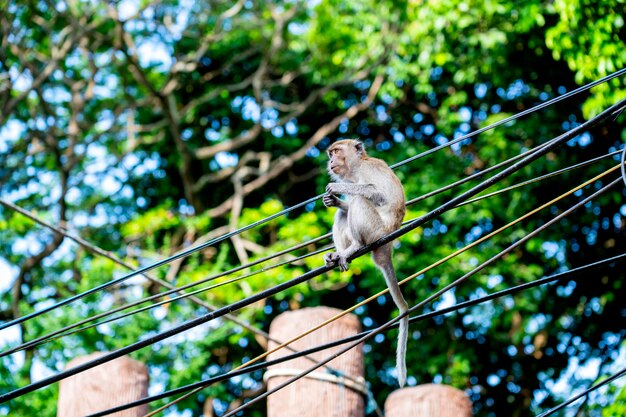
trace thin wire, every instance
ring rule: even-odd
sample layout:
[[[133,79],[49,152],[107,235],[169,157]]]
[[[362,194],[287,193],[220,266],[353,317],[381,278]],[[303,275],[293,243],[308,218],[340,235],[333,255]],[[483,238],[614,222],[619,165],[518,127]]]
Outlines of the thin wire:
[[[197,281],[192,284],[179,287],[148,274],[143,274],[149,280],[171,290],[148,297],[104,312],[67,326],[49,334],[25,343],[9,351],[0,353],[0,358],[26,347],[32,347],[34,343],[50,338],[60,333],[89,322],[126,309],[188,288],[250,267],[302,248],[330,237],[331,233],[326,234],[283,250],[232,269],[212,276],[204,280]],[[124,267],[133,270],[132,266],[109,252],[104,250],[69,232],[44,221],[28,211],[6,200],[0,199],[0,204],[23,215],[38,224],[64,236],[90,251],[106,258]],[[224,317],[246,329],[265,338],[270,337],[267,333],[244,322],[230,314],[226,314]],[[190,299],[197,304],[209,310],[217,308],[192,295]],[[268,270],[265,268],[256,272],[258,273]]]
[[[318,254],[334,247],[334,245],[303,255],[297,258],[272,265],[231,280],[216,285],[203,288],[146,306],[121,315],[86,326],[80,327],[82,325],[113,314],[126,309],[199,285],[203,283],[232,273],[286,253],[331,236],[329,233],[324,235],[274,254],[239,267],[215,275],[208,278],[178,287],[174,287],[167,291],[144,298],[115,308],[72,324],[40,337],[21,344],[4,352],[0,352],[0,358],[25,349],[35,347],[41,344],[74,334],[104,324],[168,303],[183,299],[211,289],[257,275],[282,265],[295,262]],[[459,206],[471,203],[538,181],[575,169],[585,166],[621,151],[616,151],[607,155],[590,160],[531,180],[496,191],[492,193],[469,200]],[[30,212],[22,213],[23,209],[15,206],[20,212],[33,220],[38,221]],[[402,224],[409,224],[409,220]],[[481,174],[487,173],[485,169]],[[409,201],[406,205],[413,204]]]
[[[174,287],[169,291],[153,295],[88,318],[33,340],[24,343],[9,350],[0,353],[0,358],[4,356],[54,340],[107,323],[171,302],[186,298],[211,289],[257,275],[282,265],[295,262],[318,254],[334,247],[333,245],[301,256],[294,259],[275,264],[214,286],[209,286],[162,301],[91,325],[85,326],[73,331],[69,331],[84,324],[140,304],[184,290],[242,269],[265,261],[329,237],[330,233],[319,237],[268,256],[247,264],[196,282],[179,287]],[[551,173],[498,190],[472,199],[460,204],[459,207],[501,194],[505,192],[547,179],[591,164],[622,152],[618,150],[599,157],[594,158]],[[407,202],[407,206],[420,200],[423,196]],[[479,174],[485,174],[489,170],[484,170]],[[448,189],[449,185],[438,190]],[[402,224],[409,224],[409,220]],[[434,195],[431,191],[429,196]]]
[[[201,284],[231,274],[309,245],[329,237],[331,232],[321,236],[251,262],[214,275],[201,280],[177,287],[169,285],[159,279],[146,274],[146,278],[169,288],[169,290],[140,299],[87,318],[15,347],[4,352],[0,352],[0,358],[24,349],[33,347],[50,340],[54,340],[64,336],[77,333],[71,330],[90,322],[124,310]],[[110,253],[101,249],[78,237],[70,234],[65,230],[54,226],[38,218],[31,213],[12,203],[0,199],[0,203],[11,209],[16,211],[39,224],[67,237],[79,244],[111,260],[132,270],[132,267]],[[496,168],[518,159],[528,152],[526,152],[488,169],[484,170],[469,177],[414,199],[407,202],[407,206],[452,188],[477,177],[482,176]],[[250,277],[266,271],[268,269],[264,268],[246,275]],[[84,326],[82,330],[88,329],[95,326]],[[135,312],[144,311],[145,307],[134,311]],[[116,317],[121,318],[129,316],[125,314]],[[112,321],[108,320],[100,323],[101,324]],[[153,306],[157,306],[163,303],[158,303]],[[193,296],[194,301],[199,300]],[[189,294],[194,296],[195,292]],[[186,297],[175,297],[178,299]],[[480,197],[473,201],[480,200]]]
[[[0,325],[1,330],[23,322],[97,292],[149,271],[178,259],[182,258],[229,238],[249,230],[317,200],[324,195],[320,194],[265,218],[211,240],[168,257],[133,271],[123,276],[100,285],[84,292],[65,299],[52,305],[33,312]],[[559,102],[626,73],[626,67],[600,79],[555,98],[473,132],[469,133],[437,147],[406,159],[391,166],[392,170],[396,168],[426,156],[439,150],[514,120]]]
[[[544,209],[552,205],[556,202],[594,182],[606,175],[618,169],[618,165],[614,167],[552,200],[536,208],[522,216],[460,249],[406,278],[398,282],[400,286],[420,275],[421,275],[485,241]],[[390,291],[386,288],[349,308],[339,313],[319,324],[271,349],[241,365],[235,368],[235,371],[251,365],[286,346],[312,333]],[[145,417],[152,416],[176,403],[197,393],[203,389],[203,387],[199,387],[194,390],[178,398],[146,415]],[[494,261],[506,253],[502,252],[476,268],[455,282],[462,282]],[[450,288],[447,287],[437,293],[437,297]],[[509,249],[518,245],[526,240],[522,239]],[[544,225],[546,227],[553,223],[549,222]],[[535,234],[544,229],[538,228]],[[534,234],[531,233],[528,238]]]
[[[561,404],[549,410],[538,415],[537,417],[545,417],[549,416],[571,404],[579,399],[600,388],[626,375],[626,368],[622,368],[622,369],[608,378],[597,384],[587,389],[581,393],[577,395],[572,397],[568,400]]]
[[[53,340],[106,323],[164,304],[193,296],[199,293],[248,278],[281,266],[299,261],[331,249],[334,246],[330,245],[301,256],[264,267],[258,270],[224,282],[187,293],[183,293],[176,297],[171,298],[131,312],[117,316],[114,318],[99,322],[92,325],[86,326],[74,331],[69,331],[82,325],[132,307],[205,283],[270,259],[279,255],[275,254],[232,269],[195,282],[178,287],[173,287],[169,290],[140,299],[87,318],[52,332],[48,334],[24,343],[9,350],[0,353],[0,358],[24,349],[33,347],[49,341]],[[300,244],[279,252],[281,255],[289,251],[301,248],[305,244]],[[316,242],[331,235],[327,234],[304,243],[310,244],[315,241]]]
[[[435,218],[459,204],[486,189],[542,156],[571,138],[576,136],[579,132],[587,130],[595,126],[605,119],[626,107],[626,98],[613,105],[598,115],[569,131],[552,140],[542,147],[499,173],[444,203],[437,208],[406,225],[370,244],[364,246],[359,249],[348,259],[349,261],[385,244],[389,243],[412,230]]]
[[[370,339],[401,319],[409,315],[429,302],[437,298],[445,292],[458,285],[470,276],[477,272],[476,268],[470,272],[409,309],[371,332],[367,335],[323,360],[294,377],[288,380],[274,388],[258,396],[246,403],[222,416],[225,417],[230,417],[254,404],[298,380],[334,359],[354,348],[360,344]],[[609,184],[573,206],[538,228],[496,255],[502,256],[523,243],[541,231],[560,220],[575,210],[622,181],[620,177]],[[480,266],[490,263],[495,257]],[[408,278],[402,281],[403,282],[409,279]]]
[[[626,145],[624,145],[624,149],[622,151],[622,165],[621,163],[622,171],[622,178],[624,181],[624,185],[626,185],[626,166],[625,168],[626,162]]]
[[[142,275],[151,270],[176,260],[190,255],[196,252],[206,248],[258,226],[317,200],[321,196],[317,196],[283,210],[258,221],[218,237],[211,239],[204,243],[185,250],[166,258],[130,272],[121,277],[112,280],[73,296],[67,298],[49,306],[33,312],[0,325],[0,330],[22,323],[28,320],[73,302],[86,296],[120,283],[138,275]]]
[[[311,253],[264,268],[260,271],[255,271],[254,273],[242,275],[223,282],[200,288],[188,293],[181,294],[175,297],[165,299],[160,301],[123,314],[108,318],[99,322],[78,328],[74,328],[70,331],[66,331],[60,334],[56,333],[52,336],[49,335],[23,344],[0,354],[0,357],[25,349],[31,348],[35,346],[93,328],[105,324],[125,318],[136,314],[162,305],[171,303],[197,294],[240,281],[258,273],[267,271],[283,265],[299,261],[307,257],[319,254],[329,250],[329,247],[325,247]]]
[[[67,237],[89,250],[129,269],[133,269],[130,265],[113,255],[113,254],[95,246],[80,237],[72,235],[65,230],[52,225],[35,216],[31,213],[13,204],[0,199],[0,203],[32,220],[37,223]],[[270,336],[267,332],[252,326],[229,313],[223,314],[223,317],[244,328],[268,340],[276,343],[280,343],[280,341]],[[245,265],[248,267],[289,252],[330,237],[330,233],[327,234],[279,252],[275,253],[271,256],[259,259]],[[173,285],[150,275],[146,273],[145,277],[158,284],[167,288],[174,289]],[[189,298],[199,305],[206,308],[211,312],[215,307],[192,295]],[[90,320],[83,320],[80,324],[110,314],[113,310],[90,318]],[[288,347],[289,351],[298,352],[294,348]],[[316,359],[305,357],[314,363]],[[334,372],[339,372],[330,367],[326,367]],[[73,326],[67,326],[64,330]],[[21,350],[22,346],[18,346],[19,350]],[[123,308],[114,311],[124,310]],[[31,341],[27,343],[32,343],[35,341]],[[351,376],[345,376],[347,379]]]
[[[333,248],[334,244],[324,248],[287,261],[284,261],[218,284],[206,287],[152,304],[84,327],[76,328],[82,325],[113,314],[118,312],[171,294],[229,274],[234,270],[243,269],[238,267],[199,281],[179,287],[175,287],[170,290],[141,299],[85,319],[62,328],[48,334],[32,340],[0,353],[0,358],[25,349],[32,348],[45,343],[83,331],[142,312],[155,307],[189,297],[197,294],[206,291],[247,278],[280,266],[302,260]],[[616,151],[607,155],[590,160],[531,180],[502,189],[486,195],[480,196],[462,203],[458,207],[497,195],[522,186],[590,164],[620,151]],[[246,265],[256,264],[275,256],[269,256]],[[331,235],[330,233],[307,242],[318,241]],[[281,252],[283,254],[288,251],[305,244],[300,244]],[[407,225],[411,220],[402,223]],[[481,174],[487,173],[486,169]]]
[[[458,207],[473,203],[483,199],[498,195],[505,192],[538,182],[572,171],[579,168],[584,167],[621,152],[618,150],[599,157],[594,158],[550,173],[519,183],[510,186],[466,201],[458,206]]]
[[[278,285],[191,320],[167,330],[108,353],[100,357],[28,385],[0,395],[0,403],[2,403],[96,366],[102,364],[210,321],[241,308],[264,299],[286,289],[307,281],[312,278],[330,270],[334,266],[324,265]],[[595,117],[563,134],[550,142],[550,144],[527,156],[513,165],[458,196],[448,201],[437,208],[395,231],[370,244],[364,246],[355,252],[349,259],[350,260],[392,241],[458,205],[537,159],[565,141],[569,140],[583,130],[591,128],[621,109],[626,106],[626,98],[613,105]]]
[[[535,151],[545,146],[549,145],[551,141],[550,141],[531,149],[525,151],[504,161],[485,169],[474,173],[470,175],[438,189],[425,194],[408,201],[407,206],[413,204],[440,193],[456,187],[476,178],[481,177],[490,172],[500,168],[522,158]],[[613,113],[613,114],[622,112],[623,108]],[[617,151],[606,156],[612,155],[620,151]],[[595,161],[595,159],[588,162]]]
[[[407,278],[402,280],[397,284],[402,285],[412,279],[429,271],[468,250],[480,244],[494,236],[519,223],[527,218],[552,205],[558,201],[570,195],[616,170],[616,166],[574,188],[554,199],[536,208],[496,230],[457,250],[451,254],[428,266]],[[360,302],[318,325],[282,344],[245,363],[250,364],[270,354],[275,352],[285,346],[290,344],[315,331],[329,323],[338,319],[373,300],[389,292],[388,287]]]
[[[427,155],[435,152],[439,150],[457,143],[499,126],[510,122],[528,114],[529,114],[580,93],[620,75],[626,73],[626,68],[624,68],[612,74],[606,80],[602,79],[578,88],[558,97],[556,97],[546,102],[501,120],[493,124],[459,137],[451,141],[441,145],[423,153],[404,160],[391,166],[394,169]]]
[[[543,147],[548,145],[551,141],[545,143],[525,151],[506,160],[498,163],[497,164],[485,169],[474,173],[466,177],[460,179],[436,190],[431,191],[408,201],[406,205],[411,205],[443,192],[454,188],[472,180],[483,176],[488,173],[496,170],[500,168],[516,161]]]
[[[231,378],[267,368],[271,366],[292,360],[308,354],[309,355],[354,341],[372,332],[372,329],[360,333],[310,348],[306,350],[250,366],[237,371],[232,371],[148,397],[92,414],[86,417],[100,417],[159,400],[175,395],[189,391],[200,386],[208,386]],[[591,275],[580,275],[584,272],[610,266],[626,260],[626,253],[619,255],[536,280],[519,285],[484,296],[470,300],[445,308],[415,316],[408,321],[412,324],[461,310],[509,295],[556,281],[567,279],[587,278]],[[395,325],[388,327],[385,331],[398,327]]]

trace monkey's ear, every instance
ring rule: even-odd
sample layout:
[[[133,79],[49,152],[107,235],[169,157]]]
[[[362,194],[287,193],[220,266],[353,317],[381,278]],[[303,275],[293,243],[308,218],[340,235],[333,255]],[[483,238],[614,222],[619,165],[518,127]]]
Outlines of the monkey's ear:
[[[355,148],[357,155],[362,156],[364,153],[364,147],[363,143],[359,141],[355,141]]]

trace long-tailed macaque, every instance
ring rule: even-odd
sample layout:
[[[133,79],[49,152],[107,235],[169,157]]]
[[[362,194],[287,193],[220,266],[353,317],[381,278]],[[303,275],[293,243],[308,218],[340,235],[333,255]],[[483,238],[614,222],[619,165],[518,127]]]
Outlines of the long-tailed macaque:
[[[333,228],[333,238],[336,248],[336,252],[326,254],[324,258],[326,265],[338,265],[343,272],[349,269],[348,258],[364,245],[371,243],[400,227],[405,213],[405,198],[403,186],[397,177],[384,161],[367,155],[362,143],[356,140],[340,140],[330,146],[327,152],[329,157],[328,170],[332,179],[336,181],[328,184],[323,201],[326,207],[337,207]],[[407,312],[408,306],[399,287],[392,262],[392,244],[388,243],[372,251],[373,261],[382,272],[392,297],[400,312]],[[408,316],[401,319],[400,323],[396,363],[400,387],[404,386],[406,379],[406,365],[405,361],[408,332]],[[346,196],[347,200],[340,199],[338,195]]]

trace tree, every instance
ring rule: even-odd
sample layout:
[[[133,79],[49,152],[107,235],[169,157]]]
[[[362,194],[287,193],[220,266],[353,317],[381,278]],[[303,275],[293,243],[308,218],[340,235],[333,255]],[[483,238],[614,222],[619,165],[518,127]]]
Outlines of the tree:
[[[1,2],[0,85],[0,196],[74,233],[135,266],[144,265],[260,219],[323,192],[326,182],[324,149],[339,136],[361,137],[371,153],[393,164],[618,70],[624,65],[624,4],[613,0],[569,2],[416,2],[323,0],[317,3],[130,1],[116,3],[46,2]],[[443,382],[470,391],[478,416],[505,415],[528,416],[559,402],[576,387],[590,382],[572,369],[586,366],[601,375],[611,370],[625,332],[612,318],[623,314],[623,267],[522,293],[415,326],[409,345],[410,383]],[[10,320],[119,276],[128,270],[4,207],[0,211],[0,258],[10,271],[0,296],[0,320]],[[624,191],[615,189],[536,237],[425,310],[471,298],[624,252]],[[420,196],[547,141],[624,98],[624,78],[617,78],[591,91],[397,169],[409,198]],[[394,254],[399,277],[408,276],[616,164],[608,157],[597,164],[450,211],[399,240]],[[71,357],[96,350],[114,349],[203,313],[206,308],[193,302],[179,301],[3,358],[0,373],[2,392],[26,385],[43,372],[57,372]],[[153,272],[156,277],[176,285],[188,284],[327,233],[333,216],[317,202]],[[171,389],[222,372],[263,351],[263,338],[230,322],[200,328],[182,340],[169,340],[134,354],[150,366],[152,382]],[[345,308],[385,287],[368,256],[355,260],[349,273],[333,272],[238,313],[239,318],[265,330],[273,317],[286,309],[323,304]],[[416,304],[582,198],[581,192],[410,282],[403,289],[410,304]],[[152,281],[137,279],[22,324],[17,332],[0,332],[5,349],[131,300],[164,291]],[[578,137],[500,185],[511,185],[621,148],[624,116]],[[214,306],[225,305],[322,264],[320,255],[197,295]],[[394,387],[392,333],[367,345],[367,376],[380,403]],[[210,399],[218,415],[247,390],[259,386],[260,374],[212,387],[176,406],[199,415],[203,401]],[[0,406],[1,413],[54,415],[55,385]],[[392,303],[383,298],[357,312],[366,328],[376,327],[395,314]],[[459,192],[455,189],[410,206],[407,218],[424,214]],[[553,388],[560,378],[573,388],[560,392]]]

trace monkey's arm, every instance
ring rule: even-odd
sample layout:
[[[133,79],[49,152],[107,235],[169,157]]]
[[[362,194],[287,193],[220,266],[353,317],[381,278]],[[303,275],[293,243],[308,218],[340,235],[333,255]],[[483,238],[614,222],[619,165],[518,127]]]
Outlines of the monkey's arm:
[[[329,183],[326,188],[326,192],[329,194],[339,194],[365,197],[377,205],[385,204],[386,200],[385,195],[377,189],[374,185],[370,184],[340,183]]]

